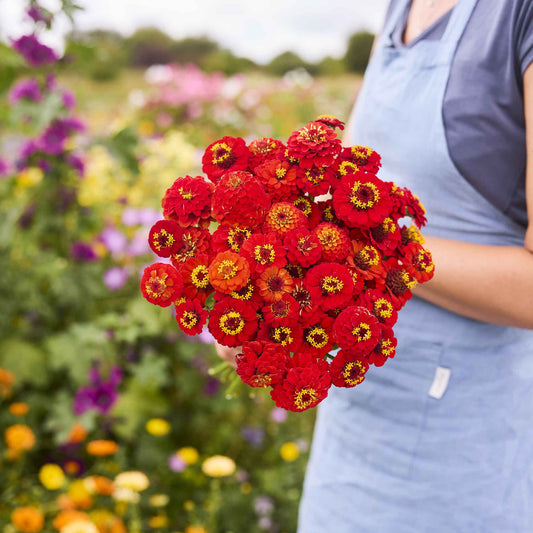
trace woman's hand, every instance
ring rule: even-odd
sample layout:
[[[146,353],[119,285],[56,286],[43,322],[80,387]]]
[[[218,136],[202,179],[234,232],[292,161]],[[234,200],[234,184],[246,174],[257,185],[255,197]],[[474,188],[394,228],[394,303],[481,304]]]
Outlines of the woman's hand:
[[[242,350],[241,347],[229,347],[222,345],[215,341],[215,346],[217,354],[219,357],[231,365],[231,366],[236,367],[236,356],[243,351]]]

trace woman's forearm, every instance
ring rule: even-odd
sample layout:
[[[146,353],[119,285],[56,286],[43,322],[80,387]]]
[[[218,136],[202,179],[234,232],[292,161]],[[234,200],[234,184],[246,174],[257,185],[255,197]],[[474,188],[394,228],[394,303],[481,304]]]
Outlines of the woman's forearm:
[[[456,313],[482,321],[520,328],[533,329],[533,253],[522,247],[481,245],[427,236],[425,246],[431,251],[435,264],[435,274],[433,279],[427,283],[417,286],[413,291],[415,295]]]

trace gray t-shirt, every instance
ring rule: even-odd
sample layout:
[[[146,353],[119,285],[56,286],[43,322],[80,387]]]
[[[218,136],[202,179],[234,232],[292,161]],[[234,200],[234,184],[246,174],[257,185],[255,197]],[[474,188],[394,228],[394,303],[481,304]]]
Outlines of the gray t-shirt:
[[[519,224],[526,226],[528,221],[525,194],[526,152],[523,82],[522,75],[533,59],[533,0],[478,0],[455,53],[443,103],[443,117],[450,156],[460,173],[487,199]],[[452,11],[446,13],[408,45],[401,43],[410,7],[409,2],[390,36],[394,46],[411,48],[422,40],[441,39]],[[391,0],[387,18],[391,13],[399,0]]]

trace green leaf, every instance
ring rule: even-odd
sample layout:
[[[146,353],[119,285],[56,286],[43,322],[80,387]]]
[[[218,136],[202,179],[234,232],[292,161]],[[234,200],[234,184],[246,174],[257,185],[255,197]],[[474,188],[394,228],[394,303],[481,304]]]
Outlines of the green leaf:
[[[14,338],[3,341],[0,345],[0,366],[12,372],[16,377],[18,382],[26,382],[38,385],[46,384],[47,378],[47,363],[45,353],[35,345],[21,339]]]

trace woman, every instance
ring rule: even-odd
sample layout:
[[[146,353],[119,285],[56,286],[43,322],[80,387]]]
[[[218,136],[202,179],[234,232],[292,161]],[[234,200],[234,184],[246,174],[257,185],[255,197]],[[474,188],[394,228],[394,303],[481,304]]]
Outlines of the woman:
[[[521,0],[392,0],[349,125],[345,144],[365,144],[382,154],[381,178],[407,186],[421,198],[427,210],[426,247],[432,251],[437,271],[432,281],[414,291],[415,296],[400,313],[395,332],[399,340],[396,356],[354,389],[332,388],[319,410],[300,510],[299,533],[451,533],[533,532],[533,222],[527,226],[533,212],[533,42],[533,1]]]

